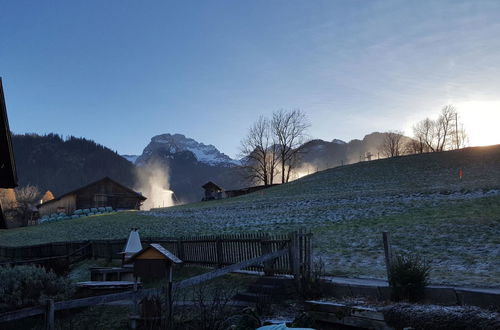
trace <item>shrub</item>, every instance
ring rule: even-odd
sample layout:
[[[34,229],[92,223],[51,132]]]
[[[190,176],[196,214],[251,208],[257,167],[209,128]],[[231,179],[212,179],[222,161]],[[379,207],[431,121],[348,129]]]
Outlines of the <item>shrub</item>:
[[[301,286],[299,294],[305,299],[318,299],[324,296],[324,287],[321,281],[321,277],[325,275],[325,264],[322,258],[318,258],[313,262],[309,277],[301,276]]]
[[[425,287],[428,283],[430,267],[419,255],[398,255],[395,259],[390,268],[390,273],[389,282],[392,292],[392,299],[396,301],[404,300],[408,300],[411,302],[416,302],[423,298]]]
[[[0,267],[0,312],[19,309],[22,308],[42,304],[48,299],[61,300],[66,299],[72,296],[74,292],[74,286],[68,279],[59,277],[51,271],[47,272],[44,268],[34,266],[22,265],[24,266],[6,267]]]

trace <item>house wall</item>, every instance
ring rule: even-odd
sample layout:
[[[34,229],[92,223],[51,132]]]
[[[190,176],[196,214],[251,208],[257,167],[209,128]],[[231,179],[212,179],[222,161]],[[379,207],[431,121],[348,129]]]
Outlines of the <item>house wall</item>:
[[[76,195],[72,194],[64,197],[59,200],[44,204],[39,207],[39,212],[40,216],[49,215],[54,213],[63,212],[69,214],[73,213],[76,208]]]

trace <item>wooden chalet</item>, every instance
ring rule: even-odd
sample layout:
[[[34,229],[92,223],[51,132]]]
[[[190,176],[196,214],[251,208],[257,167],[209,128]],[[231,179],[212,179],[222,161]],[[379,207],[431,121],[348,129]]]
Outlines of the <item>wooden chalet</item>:
[[[202,187],[205,191],[202,201],[224,198],[223,193],[224,191],[225,190],[211,181],[210,181],[205,184]]]
[[[62,195],[59,197],[41,204],[37,205],[41,217],[42,216],[62,212],[69,214],[73,213],[77,209],[86,209],[111,206],[114,209],[134,209],[139,210],[141,205],[147,199],[143,195],[115,181],[108,177],[105,177],[97,181]]]
[[[2,80],[0,76],[0,188],[13,188],[17,187],[17,178],[15,162],[11,142],[11,134],[8,121],[6,106],[3,90]],[[0,205],[0,229],[7,228],[6,220],[5,220],[1,204]]]

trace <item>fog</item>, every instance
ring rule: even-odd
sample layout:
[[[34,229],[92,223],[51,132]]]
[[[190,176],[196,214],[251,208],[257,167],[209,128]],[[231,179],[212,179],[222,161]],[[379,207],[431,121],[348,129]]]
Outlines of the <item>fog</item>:
[[[174,192],[170,190],[168,169],[156,162],[152,162],[138,168],[137,179],[135,187],[135,190],[141,192],[147,199],[143,204],[141,208],[143,210],[149,210],[153,208],[166,207],[172,206],[176,204],[174,201]]]

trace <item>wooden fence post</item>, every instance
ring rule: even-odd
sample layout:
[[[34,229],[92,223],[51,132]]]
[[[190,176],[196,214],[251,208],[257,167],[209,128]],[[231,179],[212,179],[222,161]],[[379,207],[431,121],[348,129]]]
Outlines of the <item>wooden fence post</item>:
[[[107,243],[107,248],[108,252],[107,261],[110,262],[112,261],[112,245],[111,241],[108,240]]]
[[[311,278],[312,271],[313,267],[313,251],[312,240],[313,234],[309,231],[306,235],[305,259],[306,276],[308,279]]]
[[[55,329],[55,325],[54,312],[55,311],[54,306],[54,300],[52,299],[48,299],[50,300],[47,300],[45,317],[46,321],[46,330],[53,330]]]
[[[292,273],[294,277],[294,279],[299,290],[300,290],[300,262],[299,257],[300,259],[299,250],[299,239],[298,234],[297,232],[293,232],[289,234],[290,240],[289,252],[290,260],[290,264],[292,269]]]
[[[137,322],[140,317],[139,305],[138,292],[138,279],[135,275],[134,277],[133,296],[132,302],[133,300],[132,315],[131,314],[130,317],[129,322],[130,320],[129,327],[132,329],[137,329]]]
[[[389,232],[384,232],[382,233],[383,239],[384,251],[386,267],[388,281],[390,282],[391,278],[391,274],[392,260],[393,258]]]
[[[216,242],[216,253],[218,268],[222,268],[223,266],[223,256],[222,241],[220,237],[217,237]]]
[[[184,261],[184,250],[183,239],[182,237],[176,240],[178,241],[176,242],[177,246],[177,255],[180,260]],[[180,265],[182,269],[184,263],[181,263]]]
[[[269,235],[265,235],[261,240],[261,255],[265,255],[271,253],[271,247],[269,241],[270,238]],[[273,271],[275,260],[270,260],[265,262],[264,261],[263,267],[264,265],[264,274],[267,276],[273,276],[274,274],[274,269]]]

